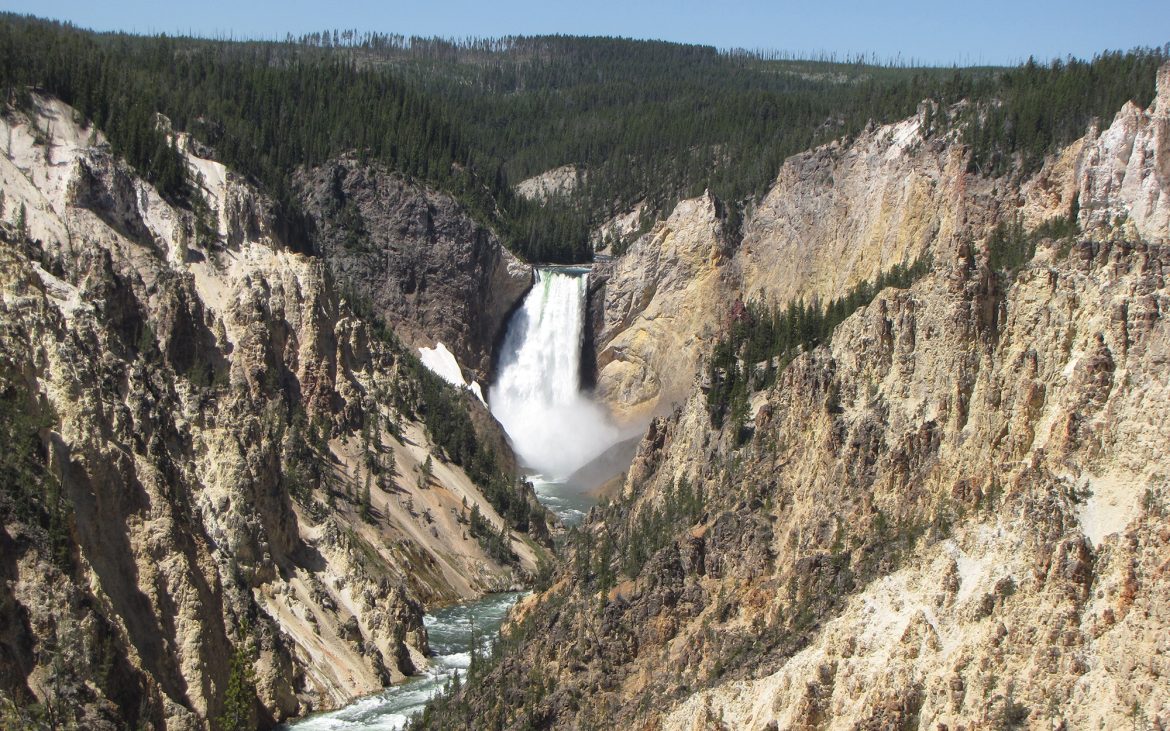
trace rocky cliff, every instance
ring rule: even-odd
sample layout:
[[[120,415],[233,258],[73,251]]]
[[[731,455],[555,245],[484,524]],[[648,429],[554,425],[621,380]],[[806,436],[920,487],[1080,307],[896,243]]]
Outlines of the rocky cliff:
[[[710,195],[680,203],[671,216],[633,244],[624,256],[596,267],[594,277],[602,286],[594,290],[593,335],[596,351],[596,392],[622,422],[647,421],[659,407],[682,399],[689,389],[702,354],[707,351],[727,308],[724,299],[735,286],[727,267],[731,253],[717,210],[717,203]]]
[[[825,301],[898,265],[907,265],[928,254],[940,242],[950,246],[961,236],[981,235],[995,218],[1007,194],[995,182],[968,178],[959,136],[922,128],[925,113],[897,124],[873,127],[852,141],[839,140],[786,160],[769,192],[746,215],[739,231],[724,231],[725,205],[708,197],[680,202],[668,220],[635,242],[624,256],[598,273],[605,282],[605,318],[596,335],[599,355],[598,393],[619,415],[660,413],[682,401],[714,334],[724,329],[736,301],[750,298],[782,305],[801,299]],[[642,337],[645,331],[670,330],[670,338]],[[634,373],[644,374],[645,386],[628,386]],[[657,323],[663,312],[671,315],[665,327]],[[689,283],[682,288],[670,279]]]
[[[526,179],[518,183],[514,187],[516,194],[526,199],[539,202],[544,202],[551,198],[562,197],[572,194],[586,178],[586,171],[575,165],[565,165],[544,172]]]
[[[324,261],[295,253],[275,234],[270,202],[218,163],[186,154],[199,188],[185,204],[166,200],[111,153],[103,135],[58,101],[34,97],[31,109],[5,112],[0,122],[3,217],[0,233],[0,389],[6,435],[17,445],[4,459],[5,488],[0,503],[0,718],[82,728],[206,728],[224,718],[256,727],[369,693],[426,665],[422,607],[516,585],[535,569],[539,547],[525,534],[509,535],[515,561],[503,564],[489,556],[466,523],[474,506],[495,530],[505,522],[463,467],[472,457],[449,437],[455,428],[480,430],[481,442],[502,442],[491,419],[466,415],[479,404],[437,382],[391,334],[354,316]],[[467,262],[477,276],[507,270],[508,262],[482,233]],[[423,419],[442,405],[452,420],[447,430]]]
[[[598,394],[621,418],[643,417],[681,403],[713,333],[723,328],[737,299],[766,301],[781,306],[799,300],[824,302],[895,267],[933,256],[949,256],[959,242],[981,239],[998,223],[1020,215],[1029,229],[1079,208],[1082,226],[1109,227],[1109,233],[1129,240],[1164,241],[1170,228],[1170,121],[1170,68],[1160,70],[1157,98],[1147,111],[1129,102],[1105,130],[1091,129],[1032,176],[1014,172],[994,180],[966,173],[967,156],[958,131],[938,122],[945,115],[924,103],[916,116],[895,124],[871,127],[855,139],[837,141],[787,159],[768,193],[746,212],[740,232],[723,232],[721,203],[704,198],[682,201],[670,217],[634,243],[622,258],[598,266],[596,278],[604,282],[594,336],[598,353]],[[646,336],[668,330],[669,337]],[[670,323],[658,322],[666,312]]]
[[[1157,150],[1164,95],[1151,111],[1121,113],[1109,132],[1083,140],[1046,168],[1049,185],[1007,190],[965,174],[956,189],[996,194],[996,202],[965,213],[968,222],[1025,206],[1068,213],[1072,202],[1060,191],[1081,191],[1081,233],[1063,240],[1044,239],[1020,271],[990,269],[987,237],[939,236],[946,220],[903,229],[922,232],[934,257],[933,271],[907,289],[887,289],[837,328],[828,344],[798,355],[767,389],[752,393],[750,420],[715,429],[699,386],[671,415],[652,420],[618,500],[591,513],[550,587],[521,607],[506,651],[480,682],[434,711],[437,726],[517,727],[685,729],[874,728],[1164,728],[1170,721],[1170,680],[1165,667],[1170,579],[1170,385],[1165,374],[1170,351],[1170,255],[1156,213],[1170,188],[1157,183],[1158,153],[1120,165],[1143,185],[1097,185],[1103,160],[1121,160],[1131,148]],[[919,221],[911,212],[890,210],[886,220]],[[1095,211],[1122,210],[1130,226]],[[899,237],[881,234],[880,246],[898,247]]]
[[[1165,243],[1170,236],[1170,132],[1170,65],[1159,69],[1157,96],[1149,109],[1143,110],[1128,102],[1107,130],[1099,135],[1092,133],[1084,140],[1084,149],[1075,181],[1078,186],[1081,205],[1081,221],[1088,226],[1132,227],[1129,237]]]
[[[1166,722],[1170,692],[1163,666],[1170,504],[1165,449],[1170,400],[1164,373],[1170,334],[1164,316],[1170,253],[1164,247],[1086,240],[1066,251],[1050,246],[1005,290],[980,262],[941,268],[908,291],[889,290],[839,328],[830,346],[797,358],[772,390],[758,394],[751,438],[741,447],[733,430],[713,433],[701,391],[671,418],[654,421],[618,503],[593,515],[562,580],[533,603],[516,631],[527,640],[487,677],[491,695],[515,701],[505,726],[535,719],[562,728],[884,728],[1118,727]],[[535,674],[544,679],[537,699],[522,702],[514,681]],[[491,719],[492,703],[473,696],[467,706]]]
[[[442,341],[477,381],[488,383],[494,344],[501,335],[509,315],[531,285],[532,269],[505,249],[492,231],[479,223],[450,195],[432,190],[374,164],[364,164],[353,158],[342,158],[300,174],[297,180],[316,246],[339,281],[345,282],[345,294],[366,304],[413,347],[431,347]]]
[[[855,140],[835,142],[786,160],[772,187],[744,223],[743,243],[736,260],[741,287],[746,296],[770,299],[781,304],[801,298],[827,300],[899,264],[909,264],[937,245],[949,246],[979,222],[966,220],[974,214],[995,215],[995,205],[1008,194],[983,181],[965,176],[966,155],[955,134],[933,134],[923,129],[924,111],[916,117],[868,130]]]

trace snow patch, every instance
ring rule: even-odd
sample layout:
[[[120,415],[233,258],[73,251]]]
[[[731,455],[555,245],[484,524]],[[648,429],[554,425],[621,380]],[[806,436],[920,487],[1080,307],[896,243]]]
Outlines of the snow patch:
[[[419,348],[421,362],[431,371],[453,385],[462,388],[467,388],[482,402],[486,404],[480,385],[473,380],[469,385],[464,379],[461,368],[456,358],[445,346],[442,342],[438,342],[434,348]]]
[[[467,385],[462,375],[462,371],[455,357],[445,346],[441,341],[433,348],[419,348],[420,358],[423,364],[434,373],[450,383],[462,387]]]
[[[480,401],[486,405],[486,401],[484,396],[480,385],[477,381],[472,381],[468,387],[471,391]]]

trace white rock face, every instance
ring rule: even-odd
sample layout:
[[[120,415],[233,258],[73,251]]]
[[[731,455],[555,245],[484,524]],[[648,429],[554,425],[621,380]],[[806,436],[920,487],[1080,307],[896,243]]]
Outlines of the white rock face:
[[[584,179],[586,172],[574,165],[564,165],[524,180],[515,185],[515,192],[520,196],[529,200],[542,202],[554,197],[570,195]]]
[[[633,234],[640,229],[647,215],[647,205],[645,201],[639,201],[629,210],[615,215],[594,230],[592,237],[595,249],[608,253],[614,249],[612,245],[620,241],[628,241]]]
[[[1170,241],[1170,64],[1159,69],[1157,97],[1149,109],[1143,110],[1128,102],[1100,137],[1089,136],[1079,172],[1080,218],[1083,228],[1093,228],[1130,225],[1141,238],[1148,241]]]
[[[801,298],[826,300],[899,264],[908,265],[943,241],[948,252],[961,231],[981,230],[989,214],[969,215],[968,203],[988,192],[990,184],[966,185],[961,149],[951,140],[923,140],[917,118],[877,128],[847,146],[836,142],[786,160],[770,192],[744,222],[742,243],[737,247],[726,237],[712,197],[681,201],[669,218],[635,242],[624,256],[599,268],[605,285],[604,322],[598,331],[598,394],[618,414],[631,419],[665,411],[685,398],[705,354],[730,320],[737,300],[763,299],[782,305]]]

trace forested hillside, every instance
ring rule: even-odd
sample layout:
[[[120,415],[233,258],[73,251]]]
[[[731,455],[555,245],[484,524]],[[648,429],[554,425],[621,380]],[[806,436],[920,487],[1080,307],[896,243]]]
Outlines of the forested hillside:
[[[1015,154],[1033,169],[1046,154],[1080,136],[1093,117],[1108,121],[1127,99],[1146,106],[1153,96],[1155,72],[1167,53],[1158,49],[1103,54],[1091,62],[1072,60],[1040,64],[1033,61],[1017,69],[971,68],[918,68],[857,62],[770,60],[754,54],[660,42],[554,36],[454,42],[349,33],[331,47],[350,47],[357,58],[388,63],[432,92],[476,147],[502,162],[510,180],[517,181],[564,164],[577,164],[588,170],[588,184],[580,198],[586,214],[596,223],[646,197],[653,211],[665,217],[677,199],[697,196],[706,188],[725,201],[742,202],[765,192],[785,157],[838,137],[853,137],[872,122],[880,124],[911,116],[924,99],[934,101],[927,124],[939,133],[957,125],[977,151],[974,163],[1003,174]],[[945,109],[963,100],[971,102],[950,121]],[[323,36],[300,38],[303,45],[326,46]]]
[[[477,218],[496,229],[512,250],[534,261],[580,261],[590,258],[589,230],[643,199],[652,214],[667,215],[676,200],[710,190],[725,202],[734,229],[743,207],[767,188],[784,158],[820,142],[856,134],[870,123],[905,118],[931,98],[931,126],[939,132],[958,124],[975,149],[971,165],[1001,173],[1018,154],[1033,166],[1049,151],[1075,137],[1093,117],[1109,117],[1127,98],[1146,105],[1163,51],[1106,54],[1091,62],[1030,63],[1018,69],[939,69],[780,60],[698,46],[607,38],[539,37],[453,42],[345,31],[274,42],[238,42],[93,33],[46,21],[7,15],[0,22],[0,84],[15,102],[29,85],[56,94],[107,131],[113,146],[173,200],[198,207],[183,168],[158,127],[157,112],[214,150],[217,158],[257,180],[278,202],[282,224],[294,242],[310,240],[289,183],[293,171],[350,151],[455,195]],[[587,183],[572,199],[533,204],[511,193],[514,182],[565,163],[583,166]],[[964,98],[971,102],[956,116],[943,113]]]

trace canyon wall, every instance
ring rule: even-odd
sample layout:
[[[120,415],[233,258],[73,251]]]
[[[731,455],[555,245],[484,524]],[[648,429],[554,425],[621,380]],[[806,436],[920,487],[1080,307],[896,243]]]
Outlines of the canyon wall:
[[[602,315],[594,324],[598,361],[597,392],[619,418],[637,421],[681,403],[713,336],[725,328],[737,300],[755,299],[783,306],[799,300],[825,302],[895,267],[930,257],[943,264],[960,243],[982,240],[998,222],[1011,221],[1019,214],[1028,229],[1078,208],[1080,223],[1126,239],[1164,242],[1170,223],[1170,130],[1169,69],[1160,72],[1158,96],[1147,111],[1129,102],[1102,132],[1095,128],[1048,161],[1039,173],[990,179],[968,174],[966,153],[957,130],[947,130],[937,109],[928,115],[925,101],[916,116],[895,124],[871,127],[854,139],[836,141],[787,159],[768,193],[745,214],[741,233],[724,231],[722,203],[706,197],[680,202],[670,217],[634,243],[622,258],[596,266],[598,280],[604,281]]]
[[[364,163],[350,156],[301,173],[296,178],[315,244],[337,280],[345,284],[345,296],[354,299],[391,325],[399,336],[412,347],[431,347],[442,341],[474,379],[485,385],[490,377],[494,345],[506,326],[506,320],[532,284],[532,269],[509,252],[490,229],[476,221],[468,211],[449,195],[407,180],[374,163]]]
[[[247,725],[264,727],[315,708],[333,707],[426,667],[423,607],[519,586],[533,574],[542,548],[528,535],[505,532],[516,560],[504,564],[490,556],[466,523],[473,507],[497,532],[506,523],[422,415],[440,397],[487,441],[507,451],[497,427],[475,399],[437,384],[396,339],[354,314],[324,260],[297,253],[275,234],[271,202],[220,164],[188,153],[183,157],[200,182],[188,202],[168,201],[112,154],[104,136],[59,101],[34,96],[28,111],[8,111],[0,122],[0,180],[4,194],[0,278],[0,400],[17,446],[9,452],[0,541],[0,693],[16,710],[38,704],[63,724],[98,729],[131,726],[202,729],[231,713]],[[511,266],[488,242],[478,275]]]

